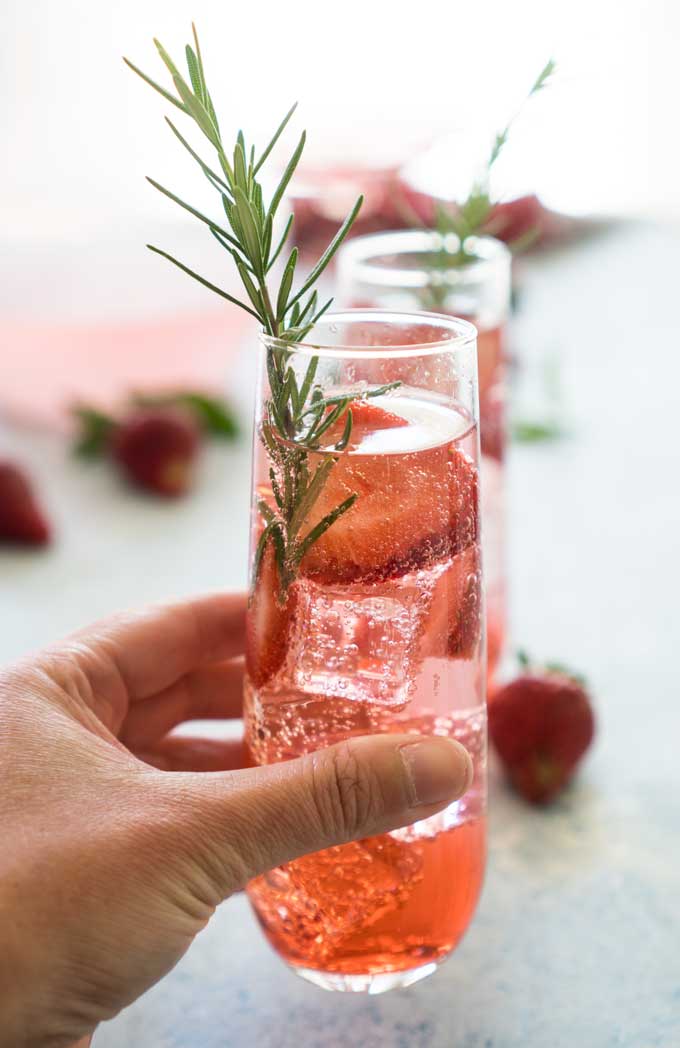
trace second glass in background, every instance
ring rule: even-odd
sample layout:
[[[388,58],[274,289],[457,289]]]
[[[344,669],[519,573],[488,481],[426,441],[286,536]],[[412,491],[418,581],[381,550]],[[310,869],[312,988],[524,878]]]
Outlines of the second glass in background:
[[[489,681],[493,680],[504,646],[507,630],[507,606],[505,552],[505,519],[506,379],[505,330],[510,306],[511,256],[504,244],[489,237],[467,238],[466,251],[472,258],[460,264],[460,243],[454,233],[442,238],[438,233],[418,230],[361,236],[342,247],[339,257],[337,302],[346,307],[438,312],[467,319],[478,328],[478,355],[483,545],[486,588],[487,628]]]

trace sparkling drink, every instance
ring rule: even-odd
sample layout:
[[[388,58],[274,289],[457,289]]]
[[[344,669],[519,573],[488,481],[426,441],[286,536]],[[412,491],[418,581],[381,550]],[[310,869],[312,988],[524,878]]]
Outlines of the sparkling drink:
[[[378,991],[422,979],[454,948],[471,919],[480,890],[485,860],[485,666],[479,527],[474,328],[445,318],[350,312],[330,318],[316,337],[331,341],[331,347],[297,347],[289,359],[305,375],[311,354],[317,354],[319,387],[331,402],[352,393],[352,431],[343,446],[346,418],[338,417],[304,461],[309,475],[324,467],[326,480],[300,531],[312,530],[336,508],[354,495],[354,503],[309,546],[283,599],[278,591],[275,550],[261,538],[277,509],[285,480],[279,469],[297,446],[274,448],[256,432],[253,556],[258,560],[249,610],[247,676],[245,699],[246,741],[255,764],[285,760],[356,735],[384,732],[442,734],[461,740],[474,758],[474,783],[466,795],[443,812],[410,827],[296,860],[253,881],[247,890],[270,943],[296,971],[325,988]]]
[[[505,330],[510,298],[510,255],[504,244],[487,237],[467,239],[475,260],[457,264],[459,242],[455,236],[442,237],[425,231],[406,231],[359,237],[343,247],[339,257],[340,298],[345,305],[398,309],[433,309],[470,320],[477,327],[478,377],[481,454],[481,480],[489,677],[491,681],[503,650],[506,631],[505,523],[504,506],[504,461],[506,445],[505,412]]]

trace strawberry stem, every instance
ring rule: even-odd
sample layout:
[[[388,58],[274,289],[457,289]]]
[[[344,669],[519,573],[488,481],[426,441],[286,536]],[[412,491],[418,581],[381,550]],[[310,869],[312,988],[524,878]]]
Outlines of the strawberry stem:
[[[531,668],[531,661],[526,651],[522,649],[518,649],[516,655],[518,663],[521,669],[527,671]]]
[[[79,424],[80,430],[73,447],[73,453],[79,457],[92,459],[100,457],[105,453],[112,435],[117,425],[115,419],[96,409],[83,405],[76,405],[72,412]]]

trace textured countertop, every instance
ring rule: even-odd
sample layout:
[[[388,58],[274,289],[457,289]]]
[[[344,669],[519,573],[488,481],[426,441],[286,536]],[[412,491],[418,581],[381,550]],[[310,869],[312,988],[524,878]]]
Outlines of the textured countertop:
[[[677,416],[680,408],[679,236],[667,231],[631,226],[612,230],[582,245],[526,263],[521,307],[513,338],[519,356],[536,364],[551,354],[559,355],[571,437],[558,443],[514,446],[510,466],[510,567],[514,636],[538,656],[555,657],[586,672],[598,701],[600,736],[576,786],[549,812],[532,811],[510,796],[492,768],[489,867],[483,897],[471,929],[453,958],[432,978],[408,990],[371,998],[326,994],[290,975],[264,942],[243,896],[227,902],[170,977],[94,1036],[94,1048],[341,1048],[653,1048],[680,1046],[680,741],[678,623],[680,502]],[[45,556],[0,553],[0,661],[5,661],[102,613],[154,599],[243,583],[245,576],[249,447],[211,451],[196,497],[176,507],[160,506],[120,490],[106,471],[70,464],[58,443],[40,434],[8,429],[3,435],[33,464],[60,525],[61,543]]]

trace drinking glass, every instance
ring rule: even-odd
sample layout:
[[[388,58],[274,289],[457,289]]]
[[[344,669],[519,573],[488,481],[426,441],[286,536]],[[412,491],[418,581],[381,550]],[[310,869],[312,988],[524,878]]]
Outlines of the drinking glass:
[[[461,940],[474,912],[485,866],[485,646],[479,534],[476,331],[467,321],[437,315],[351,310],[322,317],[301,345],[261,336],[254,450],[251,559],[253,564],[249,609],[245,706],[246,743],[253,764],[283,761],[354,736],[382,732],[440,734],[465,744],[474,762],[474,782],[465,796],[438,814],[400,830],[326,850],[289,863],[251,881],[247,892],[270,944],[296,972],[325,989],[376,992],[408,985],[430,974]],[[315,497],[290,512],[301,488],[322,475]],[[276,400],[284,381],[296,388],[285,419]],[[289,520],[284,557],[283,519]]]
[[[460,241],[454,234],[443,237],[431,231],[411,230],[356,238],[341,249],[338,262],[339,302],[344,306],[374,307],[413,310],[425,309],[467,318],[477,326],[481,456],[481,485],[489,676],[491,681],[502,653],[507,629],[504,508],[505,406],[506,397],[504,337],[510,302],[511,255],[504,243],[489,237],[467,238],[466,252],[474,258],[461,264]]]

